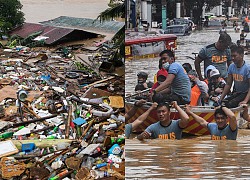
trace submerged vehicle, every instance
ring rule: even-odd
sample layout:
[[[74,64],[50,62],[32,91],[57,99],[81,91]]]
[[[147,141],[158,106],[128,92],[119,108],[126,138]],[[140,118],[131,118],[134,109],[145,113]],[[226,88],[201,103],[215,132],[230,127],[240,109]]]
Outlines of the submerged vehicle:
[[[210,134],[208,130],[199,124],[190,116],[189,122],[187,126],[183,131],[183,132],[188,134],[201,136],[202,135],[208,135]],[[208,122],[210,122],[214,121],[214,107],[210,106],[193,106],[192,108],[192,112],[203,118]],[[149,115],[147,119],[137,128],[136,127],[135,132],[139,133],[144,131],[148,126],[154,123],[158,122],[157,118],[156,110],[153,110]],[[150,107],[149,105],[145,105],[143,106],[138,108],[135,115],[127,122],[130,123],[134,121]],[[171,111],[170,118],[175,120],[179,119],[179,115],[175,109],[171,108]],[[126,112],[127,112],[133,107],[134,103],[133,101],[126,101]],[[231,109],[235,114],[237,116],[240,110],[241,112],[242,108],[243,107],[236,107],[238,108],[233,108]],[[149,104],[151,103],[146,103]]]
[[[134,35],[132,37],[131,33],[130,35],[126,35],[125,42],[125,56],[126,60],[138,59],[142,59],[153,58],[158,57],[159,53],[164,50],[166,49],[175,50],[176,48],[176,42],[177,36],[173,34],[162,34]]]
[[[196,26],[192,20],[188,17],[183,17],[185,18],[174,18],[172,21],[171,25],[186,25],[190,32],[191,31],[192,31],[196,29]]]
[[[174,25],[168,26],[167,25],[166,30],[163,31],[165,35],[166,34],[174,34],[178,36],[183,36],[192,34],[191,33],[191,28],[190,30],[189,26],[182,24],[178,25]]]

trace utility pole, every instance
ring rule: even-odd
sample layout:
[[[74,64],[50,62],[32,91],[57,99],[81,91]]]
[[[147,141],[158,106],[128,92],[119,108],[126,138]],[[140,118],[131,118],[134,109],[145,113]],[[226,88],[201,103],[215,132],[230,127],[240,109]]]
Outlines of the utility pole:
[[[180,1],[177,1],[176,6],[176,18],[180,18],[181,16],[181,5]]]
[[[166,30],[167,24],[166,25],[167,15],[167,10],[166,6],[167,8],[167,4],[166,0],[161,0],[162,8],[162,29],[165,30]]]

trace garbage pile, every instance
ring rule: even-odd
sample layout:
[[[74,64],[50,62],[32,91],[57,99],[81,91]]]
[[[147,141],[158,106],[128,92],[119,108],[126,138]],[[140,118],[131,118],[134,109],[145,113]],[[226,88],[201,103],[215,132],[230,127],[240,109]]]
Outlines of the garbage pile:
[[[109,59],[115,57],[115,51],[109,51],[104,47],[100,50],[87,50],[82,55],[78,48],[77,53],[72,49],[52,49],[41,50],[37,53],[26,47],[15,47],[15,49],[1,50],[0,55],[0,136],[0,179],[34,179],[38,180],[47,179],[51,180],[64,179],[86,180],[91,179],[124,179],[124,147],[125,143],[124,134],[124,74],[120,75],[115,72],[117,66]]]

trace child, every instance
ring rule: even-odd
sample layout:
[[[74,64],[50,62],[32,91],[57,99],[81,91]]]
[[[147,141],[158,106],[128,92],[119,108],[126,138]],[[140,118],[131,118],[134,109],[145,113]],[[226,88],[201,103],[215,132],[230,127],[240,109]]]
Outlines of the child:
[[[163,82],[166,80],[168,74],[167,70],[166,70],[163,68],[159,70],[156,75],[157,77],[157,83],[156,81],[150,91],[151,92],[155,89]]]
[[[222,28],[220,30],[219,34],[223,33],[227,33],[226,29],[225,28],[224,24],[222,24]]]
[[[236,22],[234,29],[237,34],[240,30],[240,25]]]
[[[148,74],[144,72],[139,72],[137,75],[138,79],[138,83],[135,87],[135,91],[141,91],[145,90],[149,88],[152,88],[153,84],[153,83],[149,81],[150,82],[147,82]]]
[[[240,39],[240,43],[243,44],[244,44],[245,37],[248,35],[246,34],[247,35],[244,34],[244,30],[241,30]]]
[[[217,69],[214,69],[210,71],[210,76],[208,86],[209,90],[208,91],[209,96],[209,100],[208,102],[210,106],[218,106],[218,100],[219,100],[224,88],[226,84],[225,80],[219,76],[221,75]]]

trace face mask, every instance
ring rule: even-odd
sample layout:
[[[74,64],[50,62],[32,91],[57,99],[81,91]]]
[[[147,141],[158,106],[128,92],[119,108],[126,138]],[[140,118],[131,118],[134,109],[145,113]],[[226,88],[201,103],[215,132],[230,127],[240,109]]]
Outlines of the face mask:
[[[169,62],[167,62],[163,64],[162,67],[167,70],[168,70],[170,65]]]
[[[142,84],[146,81],[143,80],[138,80],[138,84]]]
[[[158,81],[158,84],[162,84],[164,82]]]

